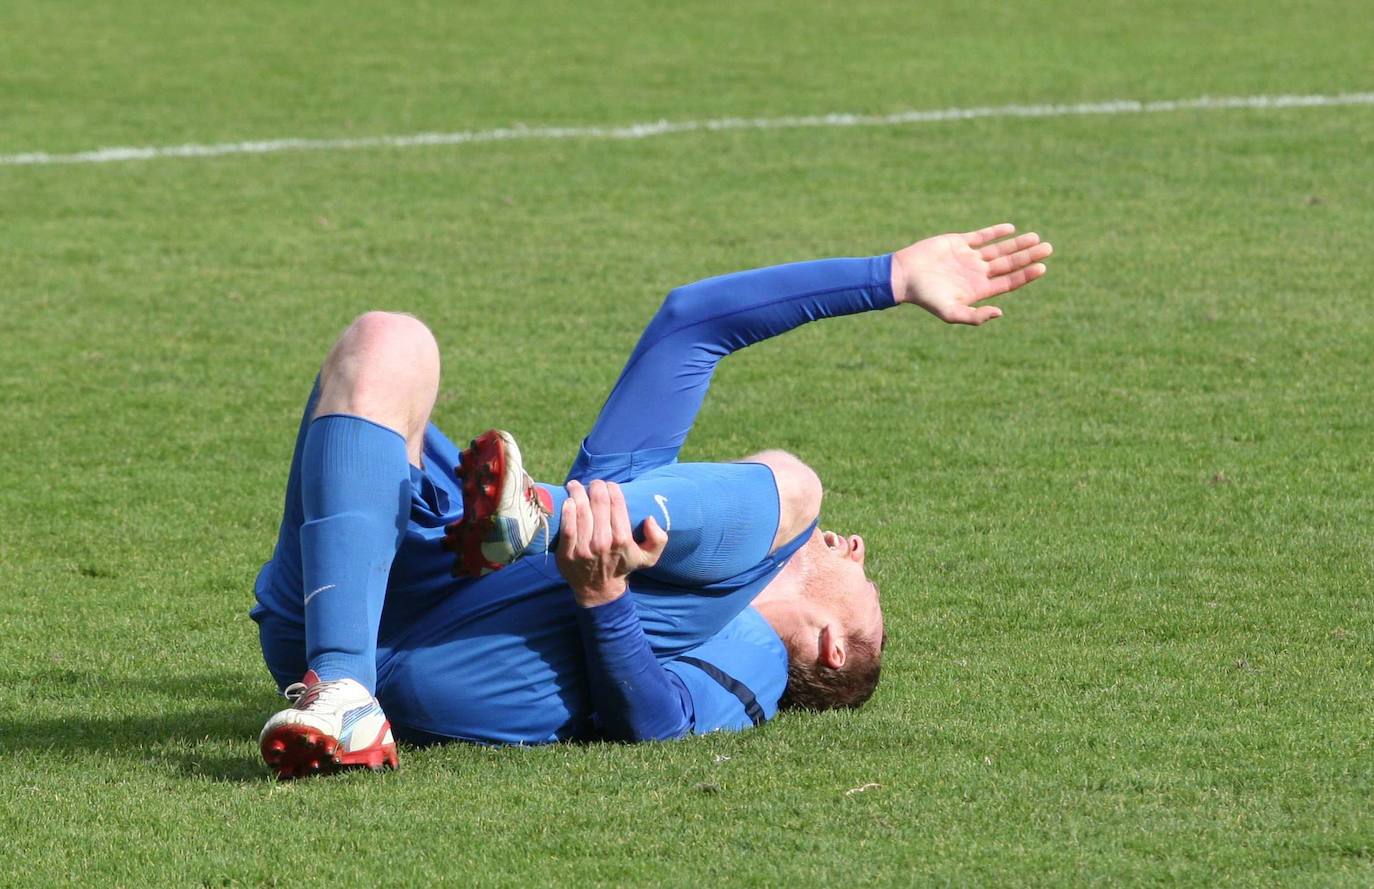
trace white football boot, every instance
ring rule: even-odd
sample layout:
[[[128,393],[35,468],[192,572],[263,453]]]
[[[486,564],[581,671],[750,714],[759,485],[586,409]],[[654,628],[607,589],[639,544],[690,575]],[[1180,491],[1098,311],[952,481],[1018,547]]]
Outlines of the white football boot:
[[[378,771],[385,767],[398,768],[398,756],[390,725],[375,697],[354,679],[321,681],[312,669],[299,683],[294,683],[285,690],[285,696],[293,701],[292,706],[273,715],[260,733],[259,745],[265,762],[283,779],[331,773],[344,768],[363,767]]]
[[[475,438],[468,449],[462,452],[457,472],[462,484],[463,516],[446,527],[444,547],[457,555],[453,572],[455,576],[478,577],[499,569],[522,556],[541,530],[546,532],[553,505],[550,493],[536,485],[524,470],[519,449],[513,437],[503,430],[491,430]]]

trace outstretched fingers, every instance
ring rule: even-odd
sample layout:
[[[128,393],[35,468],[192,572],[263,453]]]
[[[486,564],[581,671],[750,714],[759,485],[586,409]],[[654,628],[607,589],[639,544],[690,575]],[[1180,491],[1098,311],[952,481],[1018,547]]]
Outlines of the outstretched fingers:
[[[1047,242],[1041,244],[1036,235],[1036,242],[1032,245],[998,257],[990,261],[988,267],[988,273],[990,277],[1005,275],[1019,270],[1049,257],[1053,251],[1052,245]]]
[[[1034,246],[1040,242],[1040,236],[1034,232],[1029,232],[1015,237],[987,244],[979,250],[980,256],[986,261],[992,261],[999,257]]]
[[[1037,279],[1045,274],[1047,268],[1044,264],[1036,262],[1022,269],[1003,275],[989,279],[988,284],[989,288],[985,298],[996,296],[1009,292]]]
[[[1015,233],[1015,225],[1011,223],[1003,223],[964,233],[963,237],[969,247],[976,249],[996,240]]]

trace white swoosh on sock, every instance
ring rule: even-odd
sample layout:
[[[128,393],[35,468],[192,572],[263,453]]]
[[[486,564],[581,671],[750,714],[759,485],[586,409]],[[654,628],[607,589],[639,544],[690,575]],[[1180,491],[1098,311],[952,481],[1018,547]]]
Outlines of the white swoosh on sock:
[[[666,496],[656,493],[653,497],[655,501],[662,510],[665,518],[664,531],[671,531],[671,519],[667,505],[667,500]]]
[[[327,584],[316,589],[307,595],[304,599],[303,604],[307,604],[318,594],[336,587],[336,584]]]

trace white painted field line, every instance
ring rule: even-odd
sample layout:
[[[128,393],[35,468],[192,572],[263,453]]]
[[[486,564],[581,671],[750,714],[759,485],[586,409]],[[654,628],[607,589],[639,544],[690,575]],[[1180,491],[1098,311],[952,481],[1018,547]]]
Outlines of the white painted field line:
[[[763,118],[726,118],[676,122],[662,121],[613,126],[529,127],[521,125],[495,129],[421,133],[406,135],[327,139],[294,138],[214,144],[104,148],[69,154],[38,152],[0,156],[0,166],[82,164],[167,158],[194,158],[299,151],[332,151],[453,145],[507,141],[568,140],[628,140],[687,132],[808,128],[898,126],[984,118],[1027,118],[1249,109],[1263,110],[1361,105],[1374,105],[1374,92],[1325,95],[1269,95],[1152,101],[1120,100],[1093,103],[1010,105],[899,112],[885,115],[836,114]]]

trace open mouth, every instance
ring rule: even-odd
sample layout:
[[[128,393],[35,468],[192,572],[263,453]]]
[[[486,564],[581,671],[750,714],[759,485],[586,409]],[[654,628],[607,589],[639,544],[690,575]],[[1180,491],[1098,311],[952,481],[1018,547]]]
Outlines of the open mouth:
[[[843,555],[847,555],[850,550],[849,541],[845,538],[831,531],[822,531],[822,539],[826,546],[835,551]]]

